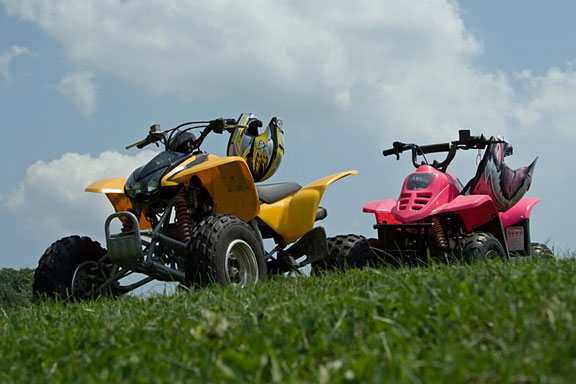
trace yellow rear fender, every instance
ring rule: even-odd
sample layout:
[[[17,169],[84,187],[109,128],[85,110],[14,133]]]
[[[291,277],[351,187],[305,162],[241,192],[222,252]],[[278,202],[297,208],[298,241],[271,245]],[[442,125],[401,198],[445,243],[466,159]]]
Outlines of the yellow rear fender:
[[[272,204],[261,204],[258,217],[282,237],[287,245],[297,240],[313,228],[318,208],[325,189],[334,182],[346,176],[358,174],[356,170],[351,170],[331,175],[315,181],[302,188],[295,193],[279,201]]]
[[[104,193],[112,204],[116,212],[125,212],[132,208],[132,204],[128,197],[124,193],[124,186],[127,180],[123,178],[107,178],[92,183],[85,188],[85,192]],[[150,222],[146,219],[144,215],[141,215],[139,226],[141,230],[151,228]]]
[[[212,198],[214,205],[213,212],[219,214],[231,214],[241,218],[247,222],[251,220],[258,214],[260,207],[258,197],[252,176],[245,160],[241,157],[234,156],[220,157],[208,154],[201,154],[190,158],[164,176],[161,183],[162,186],[188,185],[192,177],[198,177]]]

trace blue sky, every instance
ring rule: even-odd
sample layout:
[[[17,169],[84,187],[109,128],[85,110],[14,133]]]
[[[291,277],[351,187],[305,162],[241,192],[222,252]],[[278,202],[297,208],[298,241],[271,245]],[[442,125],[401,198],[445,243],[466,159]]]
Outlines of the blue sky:
[[[358,1],[244,1],[240,7],[232,0],[199,2],[142,0],[138,1],[0,0],[0,114],[2,121],[0,207],[1,239],[0,267],[35,267],[39,257],[54,240],[74,233],[102,240],[105,216],[112,210],[104,196],[83,192],[89,182],[106,177],[125,177],[153,154],[123,148],[144,137],[150,124],[160,123],[165,129],[186,121],[234,116],[251,111],[266,121],[277,114],[285,121],[287,152],[280,170],[269,182],[294,181],[304,184],[337,171],[356,169],[360,172],[329,187],[322,203],[329,211],[323,224],[329,234],[354,233],[373,236],[373,218],[361,210],[366,202],[398,196],[404,176],[413,170],[407,158],[400,161],[381,157],[381,151],[397,140],[426,144],[456,139],[458,129],[467,128],[478,134],[503,135],[513,143],[516,153],[508,162],[515,169],[540,156],[529,195],[543,199],[532,211],[532,240],[545,242],[561,251],[576,249],[573,233],[574,209],[570,204],[576,184],[571,174],[576,138],[576,57],[574,16],[576,5],[573,1],[460,1],[434,0],[407,2],[402,0]],[[465,182],[475,173],[475,154],[461,154],[450,170]],[[226,137],[214,136],[204,148],[216,154],[225,154]]]

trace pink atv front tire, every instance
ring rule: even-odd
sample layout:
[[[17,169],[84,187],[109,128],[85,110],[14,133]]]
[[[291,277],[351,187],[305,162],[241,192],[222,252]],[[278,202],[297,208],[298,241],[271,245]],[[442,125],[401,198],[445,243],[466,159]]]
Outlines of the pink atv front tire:
[[[474,232],[466,235],[463,240],[462,254],[464,262],[485,261],[491,259],[498,259],[505,260],[509,258],[499,240],[493,234],[482,232]]]

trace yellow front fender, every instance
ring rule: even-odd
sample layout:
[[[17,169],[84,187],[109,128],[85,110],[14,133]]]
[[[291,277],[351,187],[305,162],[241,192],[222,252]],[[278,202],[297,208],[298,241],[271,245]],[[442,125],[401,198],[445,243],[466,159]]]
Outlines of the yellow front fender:
[[[358,174],[356,170],[351,170],[331,175],[315,181],[307,185],[291,195],[279,201],[272,204],[261,204],[258,217],[282,237],[287,245],[297,240],[313,228],[320,201],[326,188],[336,181],[346,176]]]
[[[130,200],[124,195],[124,186],[127,180],[123,178],[107,178],[92,183],[85,188],[85,192],[104,193],[108,198],[114,207],[116,212],[126,211],[132,207]]]
[[[116,212],[125,212],[132,208],[131,202],[124,193],[124,186],[127,180],[123,178],[106,178],[92,183],[85,188],[85,192],[104,193],[112,204]],[[139,222],[140,230],[152,228],[150,222],[142,215]]]
[[[256,190],[252,176],[245,160],[241,157],[234,156],[220,157],[208,154],[202,154],[191,157],[165,175],[162,179],[162,186],[172,186],[181,184],[188,185],[192,177],[197,177],[210,195],[214,203],[213,212],[220,214],[231,214],[241,218],[247,222],[253,219],[258,213],[260,207]]]

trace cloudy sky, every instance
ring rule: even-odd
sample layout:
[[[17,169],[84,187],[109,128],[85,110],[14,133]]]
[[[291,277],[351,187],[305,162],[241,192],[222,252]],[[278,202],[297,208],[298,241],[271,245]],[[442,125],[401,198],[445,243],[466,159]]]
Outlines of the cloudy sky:
[[[372,216],[361,212],[365,202],[397,196],[404,176],[413,170],[408,159],[382,158],[381,151],[397,140],[426,144],[456,140],[458,129],[468,128],[475,134],[503,135],[514,145],[515,154],[508,162],[514,169],[539,158],[529,196],[543,199],[532,212],[532,240],[546,242],[559,251],[575,250],[573,199],[576,180],[571,174],[576,138],[576,25],[573,21],[576,5],[572,0],[451,1],[447,0],[266,1],[258,0],[165,1],[135,0],[0,0],[0,115],[2,119],[0,206],[1,239],[0,267],[35,267],[40,256],[55,239],[77,233],[102,241],[104,219],[112,211],[105,196],[83,192],[86,185],[103,177],[124,177],[154,154],[150,151],[124,150],[125,146],[143,138],[153,122],[167,129],[185,121],[237,116],[242,112],[252,112],[267,121],[275,114],[285,120],[286,155],[280,170],[269,182],[296,181],[303,185],[326,175],[355,168],[360,174],[343,179],[329,187],[322,203],[329,211],[324,224],[329,235],[352,233],[374,236]],[[450,170],[465,182],[474,174],[476,153],[458,155]],[[227,137],[213,135],[204,149],[223,156]]]

